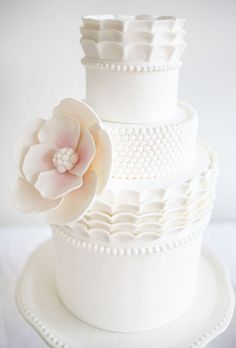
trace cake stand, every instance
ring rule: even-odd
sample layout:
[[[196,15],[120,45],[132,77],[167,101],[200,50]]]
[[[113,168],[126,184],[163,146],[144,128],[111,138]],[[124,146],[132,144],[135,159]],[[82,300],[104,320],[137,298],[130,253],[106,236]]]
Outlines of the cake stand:
[[[176,320],[167,325],[152,331],[136,333],[115,333],[101,330],[80,321],[67,310],[59,299],[56,289],[52,261],[52,242],[48,241],[38,248],[29,259],[17,284],[16,297],[18,309],[31,326],[36,330],[50,347],[73,348],[108,348],[112,347],[127,348],[141,348],[145,347],[152,348],[196,348],[205,347],[207,343],[226,329],[233,315],[235,299],[229,276],[223,265],[214,254],[203,247],[200,269],[200,273],[197,291],[194,301],[189,309]]]

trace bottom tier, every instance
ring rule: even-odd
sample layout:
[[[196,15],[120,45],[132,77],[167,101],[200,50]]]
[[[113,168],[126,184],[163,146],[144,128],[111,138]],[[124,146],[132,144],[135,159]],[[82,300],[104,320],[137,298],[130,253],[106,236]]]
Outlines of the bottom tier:
[[[164,240],[160,239],[156,243],[130,244],[112,244],[95,241],[73,234],[70,229],[58,226],[53,226],[54,242],[54,260],[57,288],[60,297],[65,306],[78,318],[92,325],[106,330],[124,332],[144,331],[159,327],[175,319],[190,306],[195,295],[203,233],[209,221],[210,215],[208,214],[200,221],[182,232],[170,236]]]

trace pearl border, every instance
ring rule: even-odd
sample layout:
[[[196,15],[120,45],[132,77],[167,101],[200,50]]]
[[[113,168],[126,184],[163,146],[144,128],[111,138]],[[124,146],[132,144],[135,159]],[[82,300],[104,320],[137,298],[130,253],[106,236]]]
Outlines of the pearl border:
[[[38,333],[45,341],[47,344],[51,344],[51,347],[56,348],[72,348],[66,344],[58,339],[46,325],[41,321],[37,317],[30,308],[27,302],[27,296],[24,290],[24,271],[19,280],[17,284],[16,291],[16,302],[18,309],[23,316],[28,322]],[[224,330],[231,320],[233,311],[234,311],[235,299],[229,277],[225,277],[225,289],[228,288],[228,294],[224,296],[224,301],[225,305],[221,315],[216,324],[212,328],[208,330],[193,342],[190,346],[185,348],[199,348],[203,347],[203,344],[207,344],[210,340],[214,338]],[[219,267],[221,272],[226,272],[224,265],[215,256],[212,252],[207,249],[208,253],[212,255],[214,259],[215,264]]]
[[[180,62],[173,64],[160,65],[150,64],[146,65],[138,64],[122,64],[114,62],[110,62],[94,60],[85,58],[84,57],[81,61],[81,63],[87,68],[91,68],[100,70],[105,71],[115,72],[122,73],[151,73],[164,72],[174,70],[179,68],[183,64]]]
[[[96,240],[92,240],[78,235],[75,236],[71,234],[70,230],[64,227],[64,231],[59,225],[51,225],[52,231],[55,237],[63,239],[66,243],[75,248],[80,248],[85,249],[92,252],[103,255],[120,256],[139,256],[155,254],[160,252],[164,252],[178,248],[190,243],[203,233],[203,229],[199,225],[201,224],[196,224],[193,233],[187,235],[176,239],[174,241],[157,244],[151,243],[146,243],[140,246],[135,246],[131,244],[126,246],[121,245],[115,247],[108,243],[104,242],[100,242]]]
[[[37,333],[42,337],[47,344],[52,344],[52,347],[59,348],[71,348],[55,337],[55,336],[47,326],[41,321],[38,318],[32,311],[29,306],[27,302],[27,296],[24,290],[25,286],[24,285],[24,277],[23,279],[24,274],[23,273],[16,287],[16,302],[18,310],[21,312],[24,317],[32,327],[36,329]]]

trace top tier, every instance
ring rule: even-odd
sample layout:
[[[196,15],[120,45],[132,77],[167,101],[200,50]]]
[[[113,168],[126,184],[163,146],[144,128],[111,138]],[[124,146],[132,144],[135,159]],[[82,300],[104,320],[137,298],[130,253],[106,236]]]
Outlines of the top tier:
[[[139,123],[156,122],[170,120],[174,117],[177,101],[178,73],[180,62],[180,58],[186,45],[183,40],[185,33],[183,27],[185,20],[173,17],[163,17],[155,18],[147,15],[137,16],[125,16],[104,15],[83,17],[83,22],[81,43],[85,56],[82,62],[86,67],[87,102],[95,109],[104,120],[116,122]]]

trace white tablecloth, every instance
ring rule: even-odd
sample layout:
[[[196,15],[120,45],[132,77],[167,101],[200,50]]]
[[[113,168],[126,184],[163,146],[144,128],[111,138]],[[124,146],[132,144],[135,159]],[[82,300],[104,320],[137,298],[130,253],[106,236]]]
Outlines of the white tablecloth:
[[[50,237],[49,227],[44,227],[1,227],[0,232],[0,348],[42,348],[47,346],[42,340],[28,324],[23,319],[16,309],[15,300],[15,286],[16,280],[28,256],[41,242]],[[209,226],[206,233],[205,242],[224,262],[228,267],[230,271],[233,285],[236,289],[236,224],[230,223],[214,223]],[[208,345],[209,348],[236,348],[236,313],[228,329]]]

